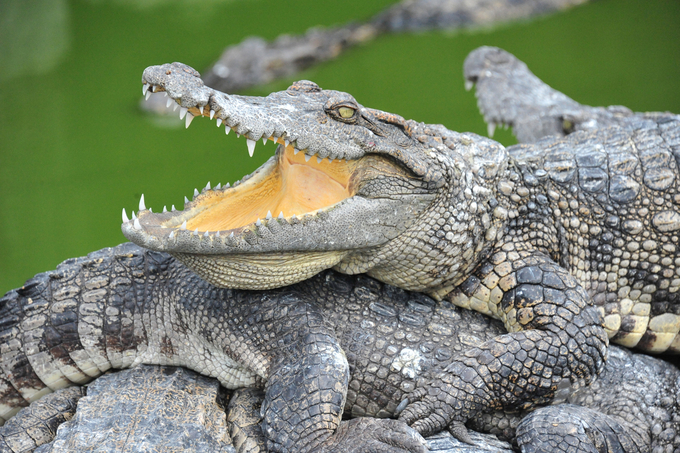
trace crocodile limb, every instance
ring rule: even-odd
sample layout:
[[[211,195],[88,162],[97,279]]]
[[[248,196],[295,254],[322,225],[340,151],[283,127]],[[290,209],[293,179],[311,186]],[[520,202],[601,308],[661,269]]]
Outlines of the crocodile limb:
[[[635,113],[623,106],[595,107],[580,104],[544,83],[528,69],[527,65],[508,52],[498,48],[485,46],[472,51],[465,60],[464,67],[465,84],[468,90],[475,86],[479,108],[488,126],[489,136],[492,136],[497,125],[511,126],[519,142],[526,143],[535,142],[546,136],[564,136],[577,131],[586,131],[591,132],[611,126],[622,126],[638,124],[646,118],[655,121],[662,119],[677,120],[678,116],[671,113]]]
[[[372,448],[376,451],[424,452],[423,439],[413,430],[395,420],[341,421],[350,368],[337,340],[319,312],[307,300],[294,297],[285,289],[263,298],[259,293],[213,288],[167,254],[145,251],[130,243],[111,249],[103,249],[86,257],[66,261],[54,271],[37,275],[18,290],[10,292],[0,299],[2,394],[0,401],[0,417],[9,418],[24,404],[65,386],[83,383],[112,368],[124,368],[140,364],[183,366],[216,379],[227,388],[263,385],[267,398],[263,411],[268,447],[271,451],[361,451]],[[350,447],[342,444],[352,432],[360,433]],[[296,404],[283,404],[294,397]]]

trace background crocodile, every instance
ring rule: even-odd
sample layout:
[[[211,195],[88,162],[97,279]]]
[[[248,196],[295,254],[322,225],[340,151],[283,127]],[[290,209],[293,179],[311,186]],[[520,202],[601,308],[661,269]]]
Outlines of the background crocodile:
[[[220,289],[207,284],[167,254],[146,251],[130,243],[98,251],[84,257],[66,261],[55,270],[39,275],[0,299],[3,347],[2,359],[3,405],[5,418],[37,395],[93,378],[108,369],[147,363],[185,366],[215,377],[228,388],[264,385],[263,427],[273,451],[332,451],[333,438],[360,432],[362,436],[336,446],[347,451],[361,451],[377,441],[376,451],[397,451],[397,444],[411,451],[421,451],[416,438],[393,420],[366,419],[393,415],[401,400],[421,382],[428,380],[472,344],[477,344],[503,332],[502,326],[488,317],[389,286],[363,276],[352,277],[329,271],[289,288],[260,292]],[[45,451],[84,451],[94,445],[107,450],[146,443],[149,448],[227,448],[222,396],[215,383],[187,372],[149,368],[105,376],[89,389],[86,404]],[[589,406],[573,412],[554,408],[576,432],[590,416],[608,422],[610,426],[583,435],[581,441],[597,443],[598,435],[614,446],[618,441],[635,451],[680,444],[678,419],[680,372],[665,362],[615,349],[596,387],[562,388],[560,400]],[[17,446],[54,431],[54,424],[41,429],[20,419],[45,417],[32,412],[9,421],[0,433],[5,445]],[[538,411],[520,426],[520,441],[539,450],[555,436],[565,442],[565,434],[541,427],[541,420],[555,418]],[[497,413],[477,417],[470,426],[511,437],[520,416]],[[153,447],[148,432],[161,424],[168,433]],[[63,412],[73,412],[69,402],[82,396],[76,390],[62,399]],[[344,411],[358,421],[339,422],[344,403]],[[335,436],[327,423],[345,430]],[[149,394],[140,400],[139,391]]]
[[[586,383],[601,370],[607,339],[599,324],[604,313],[606,333],[620,343],[653,351],[678,350],[676,303],[668,297],[679,289],[676,232],[679,228],[677,165],[670,157],[670,147],[680,139],[677,117],[650,118],[506,151],[500,144],[471,134],[460,134],[361,106],[349,94],[323,90],[307,80],[293,84],[288,90],[262,98],[227,95],[205,87],[196,72],[180,63],[148,68],[144,75],[145,91],[165,92],[182,106],[181,115],[206,115],[246,138],[251,154],[258,139],[279,142],[278,154],[237,187],[207,187],[182,210],[155,214],[146,209],[142,198],[139,215],[130,220],[124,214],[123,233],[142,246],[172,253],[207,280],[221,286],[264,288],[291,283],[330,266],[346,273],[364,272],[381,280],[487,313],[502,320],[510,333],[482,344],[453,363],[439,382],[416,391],[402,417],[423,433],[433,433],[451,423],[454,427],[478,413],[504,407],[526,407],[551,400],[562,380]],[[667,308],[662,313],[651,306]]]

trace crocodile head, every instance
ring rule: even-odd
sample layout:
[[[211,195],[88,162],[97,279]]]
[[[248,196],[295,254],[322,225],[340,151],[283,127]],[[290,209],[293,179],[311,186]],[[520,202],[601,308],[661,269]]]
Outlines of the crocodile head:
[[[144,247],[173,254],[209,282],[219,286],[249,289],[263,289],[292,284],[330,267],[349,273],[365,272],[406,288],[435,292],[461,276],[464,269],[476,262],[494,223],[490,218],[487,183],[505,163],[505,148],[473,134],[456,134],[440,126],[427,126],[384,112],[361,106],[350,94],[322,89],[310,81],[295,82],[289,89],[260,98],[225,94],[205,86],[196,71],[180,62],[147,68],[143,74],[144,91],[165,92],[188,115],[210,117],[245,139],[251,155],[258,139],[279,143],[275,155],[256,171],[233,186],[207,187],[179,211],[153,213],[140,202],[140,212],[130,220],[124,213],[122,229],[127,238]],[[475,207],[456,213],[447,208],[452,204]],[[452,256],[441,262],[438,255]]]
[[[634,113],[624,106],[593,107],[580,104],[543,82],[528,69],[527,65],[508,52],[498,48],[485,46],[472,51],[464,62],[464,74],[468,91],[475,85],[479,108],[488,126],[489,135],[492,136],[497,125],[511,126],[519,142],[526,143],[535,142],[546,136],[564,136],[579,130],[591,131],[616,124]]]

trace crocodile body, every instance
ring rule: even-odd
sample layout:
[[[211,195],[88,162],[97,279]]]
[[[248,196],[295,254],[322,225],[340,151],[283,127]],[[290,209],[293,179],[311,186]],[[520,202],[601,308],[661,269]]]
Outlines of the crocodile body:
[[[449,131],[441,125],[427,125],[359,105],[349,94],[322,89],[310,81],[295,82],[288,90],[260,98],[224,94],[204,86],[196,71],[179,63],[147,68],[143,77],[146,92],[164,92],[182,106],[181,115],[209,117],[245,138],[250,153],[260,139],[278,142],[277,154],[249,177],[233,187],[207,187],[181,210],[153,214],[141,200],[139,213],[130,220],[124,212],[123,233],[140,246],[170,253],[216,286],[262,290],[290,284],[330,267],[347,274],[365,273],[381,281],[479,311],[502,321],[508,333],[474,346],[454,360],[437,379],[414,392],[401,418],[426,435],[448,426],[455,431],[478,413],[512,407],[527,408],[552,401],[560,385],[589,383],[603,368],[609,337],[621,344],[656,352],[680,350],[677,292],[680,286],[678,165],[672,153],[680,138],[680,121],[675,115],[635,117],[622,124],[508,149],[486,138]]]
[[[433,379],[471,345],[482,343],[504,332],[502,325],[488,317],[360,276],[348,276],[329,271],[291,287],[260,292],[216,288],[204,282],[169,255],[144,250],[130,243],[64,262],[54,271],[41,274],[1,298],[3,413],[6,418],[42,394],[94,378],[109,369],[145,364],[187,367],[216,378],[227,388],[264,387],[263,428],[270,451],[364,451],[372,446],[378,451],[423,451],[416,435],[398,421],[368,418],[393,416],[400,402],[424,382]],[[47,451],[86,450],[92,442],[107,451],[153,441],[147,434],[155,425],[173,426],[159,443],[164,448],[189,448],[212,439],[213,448],[225,441],[224,414],[219,415],[220,393],[209,379],[177,371],[132,370],[99,378],[88,391],[87,401]],[[678,393],[680,372],[666,362],[616,349],[595,387],[563,387],[557,402],[581,403],[584,412],[569,415],[570,424],[591,413],[617,427],[613,440],[630,439],[637,451],[680,444]],[[470,426],[511,438],[520,416],[498,413],[479,415]],[[551,438],[551,429],[540,428],[541,411],[520,425],[520,437],[541,452],[543,437]],[[205,419],[207,433],[189,426],[198,419]],[[353,421],[339,421],[343,412],[354,417]],[[351,434],[362,435],[348,443]],[[0,429],[0,439],[9,435]]]

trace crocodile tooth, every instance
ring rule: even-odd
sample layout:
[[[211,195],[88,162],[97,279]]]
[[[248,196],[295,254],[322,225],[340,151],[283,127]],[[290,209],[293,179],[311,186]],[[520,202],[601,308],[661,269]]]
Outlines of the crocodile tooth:
[[[219,183],[215,186],[215,190],[220,190],[221,188],[221,183]]]
[[[123,208],[122,211],[122,217],[123,223],[125,223],[129,222],[129,218],[127,216],[125,208]]]
[[[239,138],[240,138],[240,135],[237,131],[236,133],[236,137]]]
[[[494,122],[489,122],[487,125],[487,129],[488,135],[491,139],[493,136],[495,131],[496,125]]]
[[[210,115],[209,117],[211,121],[214,118],[215,112],[213,109],[210,109]]]
[[[152,92],[151,91],[147,91],[147,93],[145,95],[145,100],[148,100],[150,97]]]
[[[222,124],[222,120],[221,118],[217,118],[216,123],[218,127]]]
[[[187,226],[187,221],[185,220],[181,226],[180,228],[183,230],[186,230]]]
[[[140,223],[138,219],[136,218],[135,217],[134,224],[134,228],[138,230],[141,230],[142,228]]]
[[[145,83],[144,85],[143,83],[143,95],[145,96],[150,87],[150,85]]]
[[[279,220],[283,220],[285,218],[283,212],[284,211],[281,211],[278,217]]]
[[[133,220],[136,219],[136,216],[134,211],[132,211],[131,216]]]
[[[329,164],[330,163],[332,163],[334,159],[333,159],[330,157],[328,157]]]
[[[257,217],[256,226],[258,226],[258,227],[262,225],[262,223],[259,217],[258,219]]]
[[[188,128],[192,121],[194,117],[195,116],[188,112],[186,115],[185,129],[186,128]]]
[[[185,195],[184,199],[184,203],[185,205],[189,203],[189,201],[187,197]]]
[[[230,131],[231,131],[230,127],[226,126],[225,127],[225,135],[229,135]]]
[[[473,87],[474,86],[474,82],[470,81],[471,80],[466,80],[465,83],[465,87],[466,91],[470,91]]]
[[[286,148],[289,144],[289,141],[286,139],[284,139],[284,144]]]
[[[169,235],[169,239],[172,239],[174,236],[174,231],[175,230],[171,231]]]
[[[167,208],[164,204],[163,211],[161,212],[166,213],[167,212]]]
[[[179,106],[179,104],[175,103],[174,108],[173,106],[173,111],[176,111]]]
[[[169,97],[168,93],[166,92],[168,91],[163,91],[163,95],[166,97]]]
[[[169,108],[173,101],[173,99],[169,97],[168,98],[166,104],[166,108]]]
[[[234,238],[234,234],[232,231],[229,237],[230,238]]]
[[[230,188],[230,183],[228,183],[224,186],[225,190],[226,188]]]
[[[209,190],[211,189],[210,184],[210,182],[208,182],[204,190]]]
[[[269,209],[266,216],[266,220],[270,220],[272,219],[272,215],[270,210]]]
[[[179,115],[180,119],[184,119],[185,115],[187,114],[188,110],[187,108],[181,107]]]
[[[149,208],[149,212],[152,212],[152,208]]]
[[[144,194],[142,194],[140,199],[139,206],[139,210],[142,211],[146,209],[144,201]]]
[[[317,163],[321,163],[323,159],[324,158],[322,158],[318,156],[317,157]]]
[[[262,138],[263,144],[264,145],[266,144],[267,140],[267,138],[263,136]]]
[[[198,236],[198,227],[194,230],[193,235]]]
[[[305,154],[304,153],[305,161],[308,162],[311,158],[312,156]]]
[[[220,237],[220,231],[217,231],[215,235],[216,237]]]
[[[176,211],[175,205],[173,204],[171,208],[171,211],[174,212]]]
[[[209,237],[209,233],[210,232],[206,231],[203,236],[206,238],[207,238]]]
[[[296,154],[300,152],[299,151],[297,148],[293,148],[294,150],[294,155],[298,155]]]
[[[250,157],[253,157],[255,147],[256,143],[254,140],[248,139],[247,140],[247,144],[248,150]]]
[[[199,106],[199,110],[201,114],[202,116],[204,112],[204,106]]]
[[[194,198],[198,196],[199,194],[198,190],[195,188],[194,191]]]

